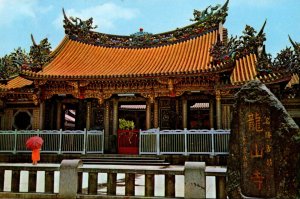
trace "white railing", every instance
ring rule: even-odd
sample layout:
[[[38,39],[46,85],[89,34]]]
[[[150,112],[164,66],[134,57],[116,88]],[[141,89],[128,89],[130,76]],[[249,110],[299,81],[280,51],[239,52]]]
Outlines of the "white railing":
[[[14,153],[23,152],[30,152],[30,150],[26,149],[26,140],[31,137],[37,135],[43,138],[44,142],[42,146],[41,153],[56,153],[60,154],[65,153],[83,153],[81,154],[90,153],[103,153],[104,139],[104,132],[97,130],[92,130],[88,131],[86,130],[73,130],[75,131],[68,130],[64,131],[60,130],[47,130],[37,131],[33,130],[27,131],[23,130],[17,131],[0,131],[0,152],[10,152]]]
[[[199,130],[186,130],[188,129],[180,130],[164,130],[154,129],[150,129],[144,131],[140,130],[140,141],[139,154],[155,154],[159,155],[166,154],[180,154],[184,155],[195,154],[220,155],[224,155],[228,154],[228,147],[230,132],[230,130],[213,130],[215,129],[207,130],[203,129]]]

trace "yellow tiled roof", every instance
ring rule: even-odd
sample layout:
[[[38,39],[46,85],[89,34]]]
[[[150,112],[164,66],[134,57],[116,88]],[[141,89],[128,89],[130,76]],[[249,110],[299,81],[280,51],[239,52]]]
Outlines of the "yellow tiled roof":
[[[23,73],[28,76],[55,78],[100,78],[123,77],[143,77],[160,75],[188,74],[201,73],[216,71],[223,65],[211,65],[212,58],[209,52],[211,47],[217,40],[218,31],[212,31],[204,35],[174,44],[156,47],[146,48],[122,48],[95,46],[74,41],[66,37],[54,54],[54,58],[49,64],[44,67],[43,71],[36,73],[27,71]]]
[[[27,86],[32,84],[32,81],[30,80],[28,80],[19,76],[16,77],[8,81],[7,84],[0,84],[0,90],[9,90],[19,88],[23,88],[21,87]]]
[[[281,81],[285,81],[289,80],[290,76],[288,76],[284,77],[281,73],[273,73],[261,75],[258,75],[256,67],[257,58],[255,54],[249,54],[237,60],[234,68],[230,78],[231,80],[232,85],[240,85],[244,84],[249,81],[256,79],[261,81],[264,83],[276,82]]]
[[[257,74],[256,67],[256,65],[255,64],[257,59],[255,54],[250,54],[240,59],[236,60],[236,65],[232,73],[230,78],[233,85],[236,85],[243,84],[251,80],[254,80]]]

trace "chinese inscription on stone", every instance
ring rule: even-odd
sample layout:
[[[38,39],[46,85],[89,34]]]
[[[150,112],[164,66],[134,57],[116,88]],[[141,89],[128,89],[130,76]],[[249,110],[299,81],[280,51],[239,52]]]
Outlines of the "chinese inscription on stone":
[[[242,172],[242,193],[250,197],[274,197],[275,195],[274,173],[273,162],[272,141],[272,137],[270,115],[269,111],[263,107],[255,106],[247,106],[244,110],[245,127],[243,131],[241,131],[241,140],[242,162],[241,166]]]

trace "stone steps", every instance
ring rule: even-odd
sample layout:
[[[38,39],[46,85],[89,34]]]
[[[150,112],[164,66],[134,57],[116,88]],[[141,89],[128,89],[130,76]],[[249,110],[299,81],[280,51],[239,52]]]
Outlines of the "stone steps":
[[[148,156],[129,156],[119,155],[113,156],[115,155],[109,155],[109,156],[89,157],[81,157],[83,164],[103,164],[122,165],[154,165],[158,166],[160,165],[165,166],[170,164],[164,160],[158,157],[152,156],[146,157]]]

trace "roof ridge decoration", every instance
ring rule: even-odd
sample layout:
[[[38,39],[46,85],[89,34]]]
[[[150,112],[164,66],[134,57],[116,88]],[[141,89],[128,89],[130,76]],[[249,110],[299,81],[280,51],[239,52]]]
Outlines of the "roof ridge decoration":
[[[227,40],[221,42],[220,37],[217,42],[210,48],[210,53],[213,58],[211,64],[215,65],[223,63],[225,65],[234,66],[235,61],[246,56],[250,54],[254,54],[259,57],[260,57],[264,48],[264,42],[266,39],[264,31],[264,28],[266,24],[266,20],[261,29],[257,34],[256,30],[252,27],[247,24],[245,28],[242,35],[238,38],[237,36],[233,37],[232,36]]]
[[[257,69],[259,73],[276,73],[281,74],[287,76],[291,76],[294,74],[300,74],[300,43],[297,43],[292,40],[289,35],[289,39],[293,47],[293,49],[290,47],[285,47],[287,48],[281,50],[273,60],[272,56],[263,52],[261,57],[260,58],[257,63]]]
[[[31,39],[33,44],[30,48],[30,50],[29,55],[31,60],[30,61],[29,65],[23,64],[22,69],[23,70],[30,70],[34,72],[37,72],[43,69],[41,68],[52,60],[50,59],[52,59],[50,55],[51,53],[51,45],[48,41],[48,38],[45,38],[41,40],[39,44],[36,43],[32,34],[31,35]]]
[[[213,7],[211,6],[208,7],[203,11],[194,10],[194,19],[191,20],[196,22],[188,26],[171,31],[163,33],[157,34],[133,34],[129,36],[119,35],[114,35],[96,32],[92,31],[98,26],[93,26],[93,18],[89,18],[88,20],[84,21],[77,17],[68,17],[63,9],[65,33],[73,40],[97,46],[118,47],[141,48],[152,47],[171,44],[175,43],[196,37],[207,33],[217,29],[220,23],[224,23],[227,15],[228,7],[229,0],[227,0],[225,4],[222,7],[218,5]]]

